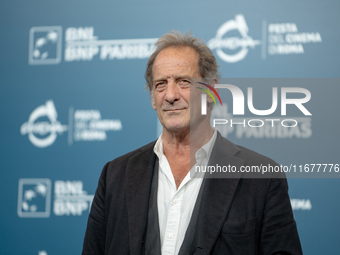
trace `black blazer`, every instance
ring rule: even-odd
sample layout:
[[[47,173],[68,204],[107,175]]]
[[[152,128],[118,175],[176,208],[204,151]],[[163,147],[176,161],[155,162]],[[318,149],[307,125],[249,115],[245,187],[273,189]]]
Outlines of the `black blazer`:
[[[301,247],[289,199],[286,179],[282,178],[251,179],[242,177],[240,173],[232,178],[206,179],[197,221],[195,236],[195,251],[180,252],[180,254],[233,254],[238,255],[247,254],[302,254]],[[145,146],[120,157],[106,164],[101,174],[89,217],[83,248],[83,255],[91,254],[96,255],[104,254],[109,255],[142,254],[143,242],[146,226],[151,182],[154,164],[156,159],[153,149],[155,141]],[[277,165],[274,161],[250,150],[233,144],[218,133],[211,157],[221,166],[230,164],[239,167],[243,165]]]

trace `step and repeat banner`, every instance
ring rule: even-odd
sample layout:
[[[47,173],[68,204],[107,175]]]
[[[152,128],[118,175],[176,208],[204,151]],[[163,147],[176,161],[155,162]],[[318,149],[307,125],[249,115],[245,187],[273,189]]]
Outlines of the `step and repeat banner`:
[[[213,114],[214,119],[223,119],[218,128],[223,135],[235,143],[247,147],[271,158],[291,171],[302,171],[304,176],[288,179],[291,202],[305,254],[340,254],[338,242],[340,225],[339,132],[340,121],[339,84],[340,50],[339,45],[340,3],[336,1],[194,1],[93,1],[35,1],[1,1],[0,6],[0,67],[0,103],[1,121],[0,128],[1,204],[0,231],[1,235],[0,254],[33,254],[37,255],[80,254],[89,212],[101,170],[105,163],[156,139],[162,130],[151,105],[149,92],[145,90],[144,74],[147,60],[152,52],[154,43],[161,35],[174,29],[189,32],[205,41],[215,55],[220,67],[221,76],[228,82],[228,78],[263,78],[247,80],[243,93],[247,112],[247,87],[253,87],[254,109],[269,109],[272,104],[272,89],[256,86],[273,81],[272,87],[278,87],[277,122],[263,116],[247,115],[230,120],[233,107],[231,100],[215,107]],[[283,95],[283,87],[303,87],[305,93],[296,96],[308,100],[301,105],[287,105],[287,116],[281,115]],[[307,175],[312,172],[332,172],[332,175]],[[280,85],[275,85],[279,77]]]

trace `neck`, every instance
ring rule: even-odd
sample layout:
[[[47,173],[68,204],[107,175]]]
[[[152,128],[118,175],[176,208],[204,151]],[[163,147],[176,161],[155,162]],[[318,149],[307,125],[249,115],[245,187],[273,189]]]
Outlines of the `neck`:
[[[195,158],[194,156],[199,149],[210,140],[215,130],[210,126],[210,123],[206,122],[202,122],[194,127],[190,127],[190,129],[184,131],[178,132],[174,132],[167,130],[163,127],[162,141],[163,139],[163,149],[165,156],[170,154],[179,156],[190,155],[190,158]]]
[[[208,142],[212,135],[213,135],[214,129],[211,127],[209,122],[205,123],[201,123],[190,129],[184,130],[180,132],[172,132],[163,128],[163,132],[162,136],[163,142],[163,152],[167,159],[170,165],[171,170],[175,180],[176,186],[178,188],[180,184],[190,170],[196,163],[196,159],[195,155],[198,149]]]
[[[163,142],[163,146],[164,154],[166,155],[170,153],[170,152],[173,154],[182,155],[189,151],[190,153],[190,130],[188,130],[180,132],[172,132],[167,130],[163,128],[163,132],[162,136]]]

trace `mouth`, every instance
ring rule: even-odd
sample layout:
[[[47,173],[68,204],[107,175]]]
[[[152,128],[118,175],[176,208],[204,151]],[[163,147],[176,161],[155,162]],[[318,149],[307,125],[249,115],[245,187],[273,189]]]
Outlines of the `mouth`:
[[[183,108],[181,109],[166,109],[163,111],[168,112],[172,112],[181,111],[185,109]]]

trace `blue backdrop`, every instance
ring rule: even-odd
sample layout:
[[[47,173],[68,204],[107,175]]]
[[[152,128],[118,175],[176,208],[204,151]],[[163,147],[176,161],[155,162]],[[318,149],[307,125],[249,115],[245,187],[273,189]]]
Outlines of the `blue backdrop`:
[[[0,63],[1,71],[0,80],[1,142],[0,149],[1,185],[0,254],[80,254],[90,206],[101,170],[106,162],[141,146],[157,138],[159,127],[156,114],[151,106],[149,94],[145,89],[144,71],[153,43],[163,34],[173,29],[191,33],[205,40],[216,56],[222,76],[226,78],[337,78],[339,74],[340,51],[339,46],[340,2],[333,0],[313,1],[200,1],[108,1],[42,1],[1,1],[0,6]],[[225,130],[225,134],[232,141],[260,152],[283,164],[309,164],[314,163],[339,164],[339,89],[338,80],[322,80],[309,89],[313,95],[308,107],[312,113],[301,136],[274,135],[270,137],[241,134],[233,130]],[[340,181],[336,178],[289,178],[290,194],[304,254],[340,254],[340,248],[338,244],[340,223],[339,187]]]

